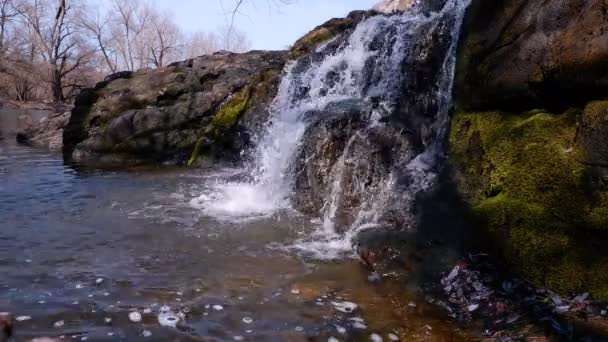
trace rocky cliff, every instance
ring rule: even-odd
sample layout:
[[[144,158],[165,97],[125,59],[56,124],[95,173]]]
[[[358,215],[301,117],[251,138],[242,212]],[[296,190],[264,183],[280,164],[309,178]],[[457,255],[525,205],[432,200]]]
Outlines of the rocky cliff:
[[[187,165],[201,165],[221,161],[234,161],[240,158],[240,153],[248,148],[252,137],[262,131],[261,126],[267,122],[270,105],[276,93],[285,63],[311,53],[315,47],[352,28],[366,16],[366,11],[355,11],[345,18],[333,19],[316,28],[296,42],[290,51],[254,51],[242,54],[223,52],[199,57],[154,70],[146,69],[135,72],[123,72],[111,75],[91,89],[86,89],[78,96],[68,124],[63,135],[63,149],[66,160],[88,165],[109,167],[120,166],[168,164]]]
[[[250,135],[266,120],[269,104],[276,92],[276,87],[286,59],[286,52],[268,52],[254,51],[243,54],[221,53],[196,58],[158,69],[133,72],[124,72],[109,76],[94,88],[85,90],[78,96],[68,125],[63,135],[64,153],[67,160],[97,166],[123,166],[155,163],[194,164],[221,159],[228,160],[233,159],[248,145]]]
[[[456,91],[456,108],[451,127],[450,147],[461,191],[479,222],[488,228],[494,238],[493,245],[498,247],[509,262],[535,283],[565,293],[589,291],[598,298],[608,299],[608,253],[604,247],[608,238],[608,100],[608,2],[604,0],[568,0],[536,1],[514,0],[488,1],[477,0],[470,6],[459,54]]]

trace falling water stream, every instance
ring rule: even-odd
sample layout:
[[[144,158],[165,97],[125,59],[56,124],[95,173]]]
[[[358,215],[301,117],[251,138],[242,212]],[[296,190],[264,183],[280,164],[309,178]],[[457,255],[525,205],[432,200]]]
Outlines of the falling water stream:
[[[342,176],[352,163],[350,150],[367,137],[364,130],[353,135],[332,171],[329,193],[316,220],[302,215],[293,209],[294,163],[312,121],[308,113],[320,113],[331,104],[354,99],[372,104],[368,120],[369,126],[385,126],[385,116],[398,108],[404,79],[409,75],[398,66],[406,59],[426,57],[410,53],[411,39],[421,39],[443,23],[450,23],[451,41],[444,54],[440,80],[436,85],[432,101],[440,104],[426,130],[426,145],[404,168],[416,181],[409,189],[408,197],[432,184],[449,108],[455,45],[466,1],[449,0],[440,12],[428,14],[416,11],[393,15],[375,15],[364,20],[346,37],[339,37],[317,48],[318,57],[306,63],[291,63],[286,70],[271,109],[272,116],[265,131],[258,137],[251,163],[242,169],[134,171],[118,172],[78,169],[64,164],[60,154],[14,145],[15,118],[29,113],[2,111],[0,119],[0,311],[10,311],[17,319],[15,331],[19,341],[42,336],[68,340],[111,341],[208,341],[254,340],[258,341],[449,340],[469,340],[468,335],[450,323],[442,311],[426,302],[416,277],[406,272],[385,278],[360,266],[353,258],[340,258],[352,251],[351,238],[362,228],[371,227],[381,219],[384,202],[373,196],[394,192],[398,177],[387,173],[378,192],[370,194],[369,204],[359,210],[352,226],[340,234],[336,225],[337,206],[342,200]],[[424,251],[426,259],[434,253],[450,266],[453,261],[447,251]],[[402,267],[411,271],[422,264],[418,260]],[[410,253],[419,253],[412,244]]]
[[[287,66],[276,97],[271,106],[271,118],[265,131],[258,140],[251,162],[242,172],[252,174],[246,181],[221,181],[190,203],[212,217],[223,220],[239,221],[271,216],[278,211],[292,209],[291,200],[295,190],[294,165],[308,128],[314,120],[311,115],[322,116],[325,109],[330,105],[349,100],[355,100],[371,107],[366,128],[385,125],[382,120],[398,111],[401,97],[408,96],[403,85],[407,77],[420,77],[415,70],[403,70],[403,65],[412,60],[423,60],[429,57],[426,50],[417,51],[417,40],[431,39],[434,33],[446,29],[444,25],[450,25],[442,55],[443,62],[435,72],[439,75],[429,98],[424,100],[435,104],[430,115],[432,119],[421,128],[424,147],[415,157],[395,167],[394,172],[405,174],[412,180],[405,189],[397,189],[396,177],[390,171],[375,189],[360,188],[360,192],[369,192],[364,197],[351,226],[339,233],[336,227],[336,212],[343,195],[343,173],[349,166],[351,145],[367,139],[365,131],[358,132],[351,138],[338,162],[328,171],[331,175],[331,187],[319,216],[318,228],[313,236],[300,240],[295,247],[313,254],[316,258],[329,259],[343,256],[353,250],[352,238],[360,231],[380,224],[383,211],[393,201],[403,202],[404,211],[413,205],[412,201],[416,194],[432,186],[444,152],[442,145],[449,119],[457,43],[464,14],[469,1],[448,0],[439,12],[425,13],[419,6],[400,14],[371,16],[359,23],[349,36],[339,42],[340,37],[318,47],[316,53],[322,57],[309,62],[295,61]]]

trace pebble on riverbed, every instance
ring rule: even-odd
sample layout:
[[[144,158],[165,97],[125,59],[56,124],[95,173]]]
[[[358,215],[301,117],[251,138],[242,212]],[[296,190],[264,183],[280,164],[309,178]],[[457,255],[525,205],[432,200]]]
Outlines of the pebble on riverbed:
[[[129,320],[135,323],[138,323],[142,321],[142,316],[139,312],[135,311],[129,313]]]
[[[378,334],[375,333],[370,335],[370,341],[375,342],[383,342],[383,338]]]
[[[158,321],[161,326],[170,327],[175,328],[180,321],[184,318],[184,315],[180,312],[176,313],[174,312],[169,308],[165,306],[165,307],[161,308],[161,311],[158,316]]]
[[[332,302],[332,304],[336,309],[337,310],[346,313],[351,313],[355,311],[357,309],[358,305],[354,303],[350,302]]]

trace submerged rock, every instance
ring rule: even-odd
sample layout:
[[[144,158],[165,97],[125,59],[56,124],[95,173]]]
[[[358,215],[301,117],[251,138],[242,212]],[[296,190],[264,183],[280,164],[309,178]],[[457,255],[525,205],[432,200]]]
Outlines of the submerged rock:
[[[30,122],[25,129],[17,133],[17,137],[16,138],[18,143],[38,147],[46,148],[54,150],[61,150],[63,145],[63,132],[69,122],[70,112],[60,113],[50,114],[37,122]]]
[[[351,313],[355,311],[358,307],[358,305],[354,303],[350,302],[332,302],[332,304],[335,308],[337,310],[344,313]]]

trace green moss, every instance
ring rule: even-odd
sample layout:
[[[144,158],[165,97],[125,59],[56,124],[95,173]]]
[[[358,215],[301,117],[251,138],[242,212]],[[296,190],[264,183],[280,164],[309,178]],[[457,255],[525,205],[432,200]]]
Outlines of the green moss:
[[[608,101],[596,101],[588,104],[585,108],[585,114],[584,121],[585,119],[585,124],[589,125],[594,126],[603,122],[608,121]]]
[[[214,117],[210,127],[216,135],[233,127],[238,121],[240,117],[246,110],[250,99],[251,88],[248,86],[234,96],[227,102],[223,104],[218,112]]]
[[[587,219],[593,227],[604,230],[608,230],[608,193],[603,192],[597,195],[597,200],[594,206],[592,207],[587,216]]]
[[[452,153],[463,166],[468,187],[464,192],[470,194],[474,188],[478,191],[472,199],[477,202],[494,194],[502,193],[531,203],[549,207],[556,203],[558,211],[565,209],[574,209],[562,199],[575,199],[583,195],[579,185],[584,169],[577,159],[578,152],[574,147],[575,128],[568,116],[556,116],[545,113],[528,113],[522,117],[493,112],[487,113],[460,113],[454,120],[451,138]]]
[[[296,42],[290,51],[290,58],[296,59],[309,52],[313,50],[317,46],[322,43],[328,41],[340,32],[337,30],[332,30],[328,28],[324,27],[319,27],[306,35]]]
[[[589,276],[588,281],[588,288],[590,292],[597,298],[604,299],[604,300],[608,299],[608,262],[607,258],[602,260],[598,260],[588,271]]]
[[[193,166],[196,162],[201,156],[201,147],[204,140],[204,138],[200,138],[196,143],[190,158],[187,163],[188,168],[189,167]]]
[[[328,29],[326,28],[322,28],[320,29],[315,31],[308,35],[306,41],[305,39],[305,44],[309,47],[313,47],[332,38],[334,34]]]
[[[564,224],[554,219],[542,206],[511,198],[504,194],[484,200],[472,210],[486,225],[499,243],[495,246],[500,248],[510,262],[527,276],[529,280],[538,284],[544,284],[553,267],[562,263],[570,242]]]
[[[494,112],[472,113],[458,112],[453,119],[450,140],[451,151],[459,174],[459,184],[461,191],[472,206],[475,215],[495,237],[496,245],[510,263],[532,281],[563,293],[589,289],[598,298],[608,299],[608,282],[591,290],[591,276],[588,269],[603,266],[597,259],[589,255],[586,233],[598,225],[605,224],[608,219],[608,197],[604,198],[594,208],[591,198],[585,188],[586,166],[580,161],[584,152],[575,144],[579,111],[572,111],[557,115],[538,110],[521,114]]]
[[[203,143],[208,139],[220,139],[222,135],[229,131],[235,126],[242,115],[247,109],[251,99],[252,87],[248,85],[239,92],[226,101],[215,115],[209,125],[205,127],[192,152],[187,165],[192,166],[196,163],[203,153],[202,148]]]

